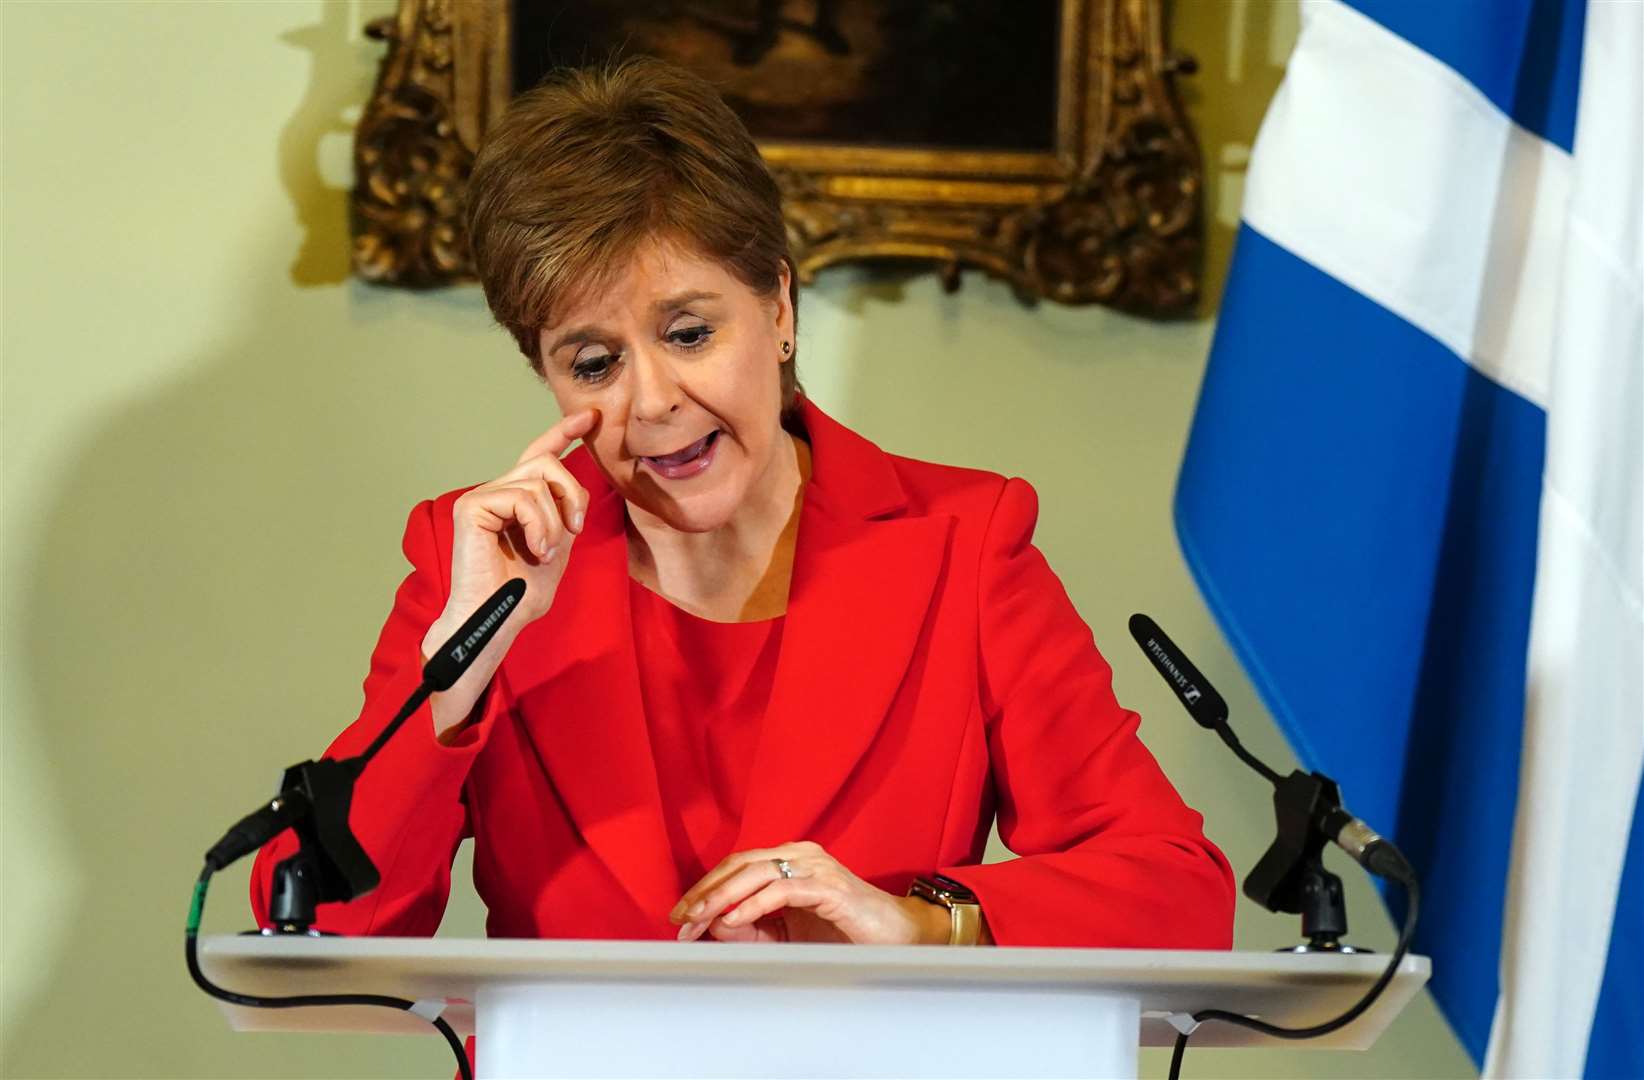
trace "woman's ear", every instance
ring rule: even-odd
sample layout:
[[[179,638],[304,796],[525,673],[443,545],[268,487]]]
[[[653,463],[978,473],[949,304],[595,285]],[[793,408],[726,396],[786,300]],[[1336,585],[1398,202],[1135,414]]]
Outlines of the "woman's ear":
[[[787,260],[783,259],[778,262],[777,275],[778,279],[775,298],[776,302],[776,330],[780,341],[792,342],[794,337],[794,323],[792,297],[792,271]],[[791,348],[787,355],[791,356]]]

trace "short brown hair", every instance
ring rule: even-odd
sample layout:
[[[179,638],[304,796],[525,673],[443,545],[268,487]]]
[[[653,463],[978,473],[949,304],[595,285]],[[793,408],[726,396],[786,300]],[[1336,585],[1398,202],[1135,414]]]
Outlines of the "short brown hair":
[[[560,70],[514,100],[486,136],[476,158],[468,188],[467,223],[475,267],[494,317],[512,334],[536,373],[543,375],[540,330],[555,321],[558,308],[621,269],[641,242],[665,238],[716,259],[745,285],[764,297],[776,294],[780,263],[788,266],[790,298],[797,321],[798,284],[781,209],[780,193],[746,128],[709,82],[683,69],[652,58],[632,58],[600,67]],[[782,408],[789,410],[799,389],[793,358],[782,365]]]

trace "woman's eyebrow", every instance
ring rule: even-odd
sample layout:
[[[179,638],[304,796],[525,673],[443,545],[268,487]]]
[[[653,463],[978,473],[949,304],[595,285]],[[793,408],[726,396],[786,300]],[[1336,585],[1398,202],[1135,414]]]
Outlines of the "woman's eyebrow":
[[[721,298],[721,294],[715,292],[703,290],[693,290],[658,300],[652,305],[654,311],[660,313],[677,309],[700,300],[717,300]]]
[[[600,340],[601,336],[600,332],[596,327],[586,326],[570,330],[555,340],[548,350],[549,355],[555,354],[568,345],[585,343]]]
[[[712,301],[722,299],[722,294],[708,290],[691,290],[660,299],[652,304],[653,311],[660,313],[676,310],[693,302],[705,300]],[[585,343],[602,339],[602,334],[598,327],[584,326],[569,330],[554,340],[547,351],[551,355],[568,345]]]

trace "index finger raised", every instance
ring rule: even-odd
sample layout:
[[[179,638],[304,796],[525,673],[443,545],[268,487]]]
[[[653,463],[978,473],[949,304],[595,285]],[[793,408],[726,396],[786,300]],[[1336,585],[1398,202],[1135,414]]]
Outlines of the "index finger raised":
[[[591,431],[598,418],[598,411],[590,408],[563,417],[559,422],[528,444],[517,460],[516,466],[538,457],[549,455],[558,458],[577,440]]]

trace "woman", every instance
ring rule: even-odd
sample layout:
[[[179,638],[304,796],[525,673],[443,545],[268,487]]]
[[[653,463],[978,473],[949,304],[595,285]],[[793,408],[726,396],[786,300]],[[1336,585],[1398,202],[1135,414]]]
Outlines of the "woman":
[[[359,752],[418,683],[421,664],[496,587],[517,575],[529,586],[520,609],[460,683],[432,699],[382,751],[355,791],[353,826],[384,877],[372,894],[321,910],[320,927],[347,933],[426,935],[438,928],[456,845],[475,837],[474,874],[493,936],[1213,948],[1231,944],[1232,872],[1136,737],[1138,718],[1113,700],[1109,668],[1031,538],[1037,503],[1026,482],[892,456],[830,419],[801,393],[795,373],[796,285],[776,187],[746,131],[707,83],[654,61],[630,61],[605,72],[570,72],[519,98],[486,139],[470,180],[470,238],[488,302],[554,396],[563,417],[495,480],[418,505],[403,542],[411,567],[372,658],[363,714],[331,747],[334,757]],[[263,924],[271,868],[294,847],[288,835],[260,853],[252,901]],[[1012,861],[978,866],[995,812]]]

